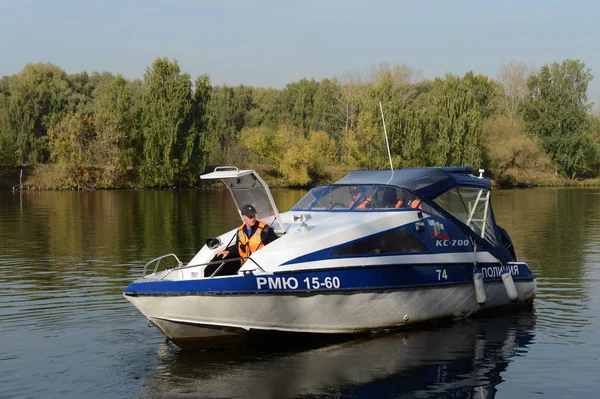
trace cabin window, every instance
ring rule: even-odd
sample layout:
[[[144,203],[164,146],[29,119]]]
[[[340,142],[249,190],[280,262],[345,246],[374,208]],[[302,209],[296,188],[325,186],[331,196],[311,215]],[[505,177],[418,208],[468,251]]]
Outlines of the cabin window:
[[[490,203],[490,191],[485,189],[467,188],[464,187],[451,190],[441,195],[434,200],[436,203],[469,227],[478,235],[493,244],[498,245],[494,227],[493,216]]]
[[[307,210],[315,203],[328,188],[327,186],[319,186],[321,187],[316,187],[311,190],[306,194],[304,196],[292,209],[301,210]]]
[[[379,210],[405,208],[409,207],[410,200],[416,197],[410,193],[398,188],[390,186],[373,186],[357,204],[353,205],[355,209],[361,211],[374,209]]]
[[[316,187],[309,191],[291,210],[347,210],[351,209],[359,211],[380,210],[390,210],[402,208],[411,208],[410,202],[418,199],[415,195],[398,187],[382,185],[331,185]],[[430,207],[423,203],[421,209],[431,213],[433,212]]]
[[[381,234],[375,235],[335,248],[332,254],[334,256],[363,255],[378,255],[400,253],[427,252],[428,248],[407,229],[403,228],[385,232]]]
[[[364,200],[364,194],[371,185],[344,185],[342,186],[327,186],[317,187],[313,189],[302,198],[292,209],[295,210],[347,210],[354,206],[356,202]]]

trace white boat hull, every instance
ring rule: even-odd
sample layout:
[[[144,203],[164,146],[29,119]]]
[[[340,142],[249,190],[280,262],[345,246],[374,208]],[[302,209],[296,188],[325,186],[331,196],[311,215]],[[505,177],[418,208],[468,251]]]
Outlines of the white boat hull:
[[[280,331],[304,333],[357,333],[397,327],[451,317],[464,317],[481,310],[531,302],[535,294],[536,280],[515,282],[519,300],[510,302],[502,281],[485,282],[487,301],[483,306],[477,302],[473,284],[462,284],[422,288],[408,288],[371,292],[324,292],[285,294],[183,295],[124,296],[171,340],[180,346],[209,338],[230,338],[250,331]]]

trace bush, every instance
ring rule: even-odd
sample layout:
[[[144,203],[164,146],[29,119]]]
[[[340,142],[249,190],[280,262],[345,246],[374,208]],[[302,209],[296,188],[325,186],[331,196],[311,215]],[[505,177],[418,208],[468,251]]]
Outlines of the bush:
[[[483,128],[484,144],[487,166],[497,183],[501,185],[520,186],[527,186],[537,184],[539,180],[549,182],[559,180],[550,166],[550,160],[543,152],[539,143],[539,139],[531,137],[524,133],[519,122],[510,120],[504,115],[485,121]]]

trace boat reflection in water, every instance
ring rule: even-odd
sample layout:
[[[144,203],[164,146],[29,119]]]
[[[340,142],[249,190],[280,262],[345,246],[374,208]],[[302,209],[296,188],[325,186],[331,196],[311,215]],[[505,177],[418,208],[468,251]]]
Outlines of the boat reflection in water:
[[[145,386],[143,397],[208,397],[253,398],[321,397],[385,397],[397,395],[444,398],[471,397],[494,397],[511,357],[524,356],[534,336],[535,314],[530,310],[515,313],[466,319],[453,324],[429,326],[423,329],[390,333],[343,341],[339,338],[327,337],[327,341],[305,337],[300,342],[296,336],[287,335],[258,340],[252,339],[235,346],[214,348],[196,352],[174,350],[167,344],[159,346],[156,372]]]

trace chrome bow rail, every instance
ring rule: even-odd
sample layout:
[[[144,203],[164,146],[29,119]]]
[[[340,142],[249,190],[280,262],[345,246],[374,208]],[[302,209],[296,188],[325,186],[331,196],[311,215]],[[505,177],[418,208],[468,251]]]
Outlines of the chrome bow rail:
[[[255,264],[257,268],[263,272],[266,271],[257,263],[253,259],[246,257],[242,257],[212,261],[207,263],[203,263],[183,266],[182,262],[178,258],[174,253],[170,253],[151,260],[143,266],[143,278],[147,278],[147,270],[150,265],[155,264],[154,268],[151,274],[157,273],[159,267],[162,260],[173,256],[177,262],[177,266],[172,268],[167,268],[168,272],[161,276],[160,281],[173,272],[195,267],[219,264],[219,266],[212,272],[210,276],[205,276],[205,278],[210,278],[215,276],[217,272],[221,270],[224,265],[231,262],[239,261],[245,259]]]
[[[182,263],[174,253],[170,253],[170,254],[163,255],[151,260],[147,263],[144,265],[143,272],[143,277],[146,277],[147,273],[147,269],[151,264],[155,263],[154,269],[152,273],[156,273],[158,270],[159,265],[160,267],[161,260],[165,259],[166,258],[173,257],[176,259],[177,263],[177,268],[181,268],[183,265]]]

